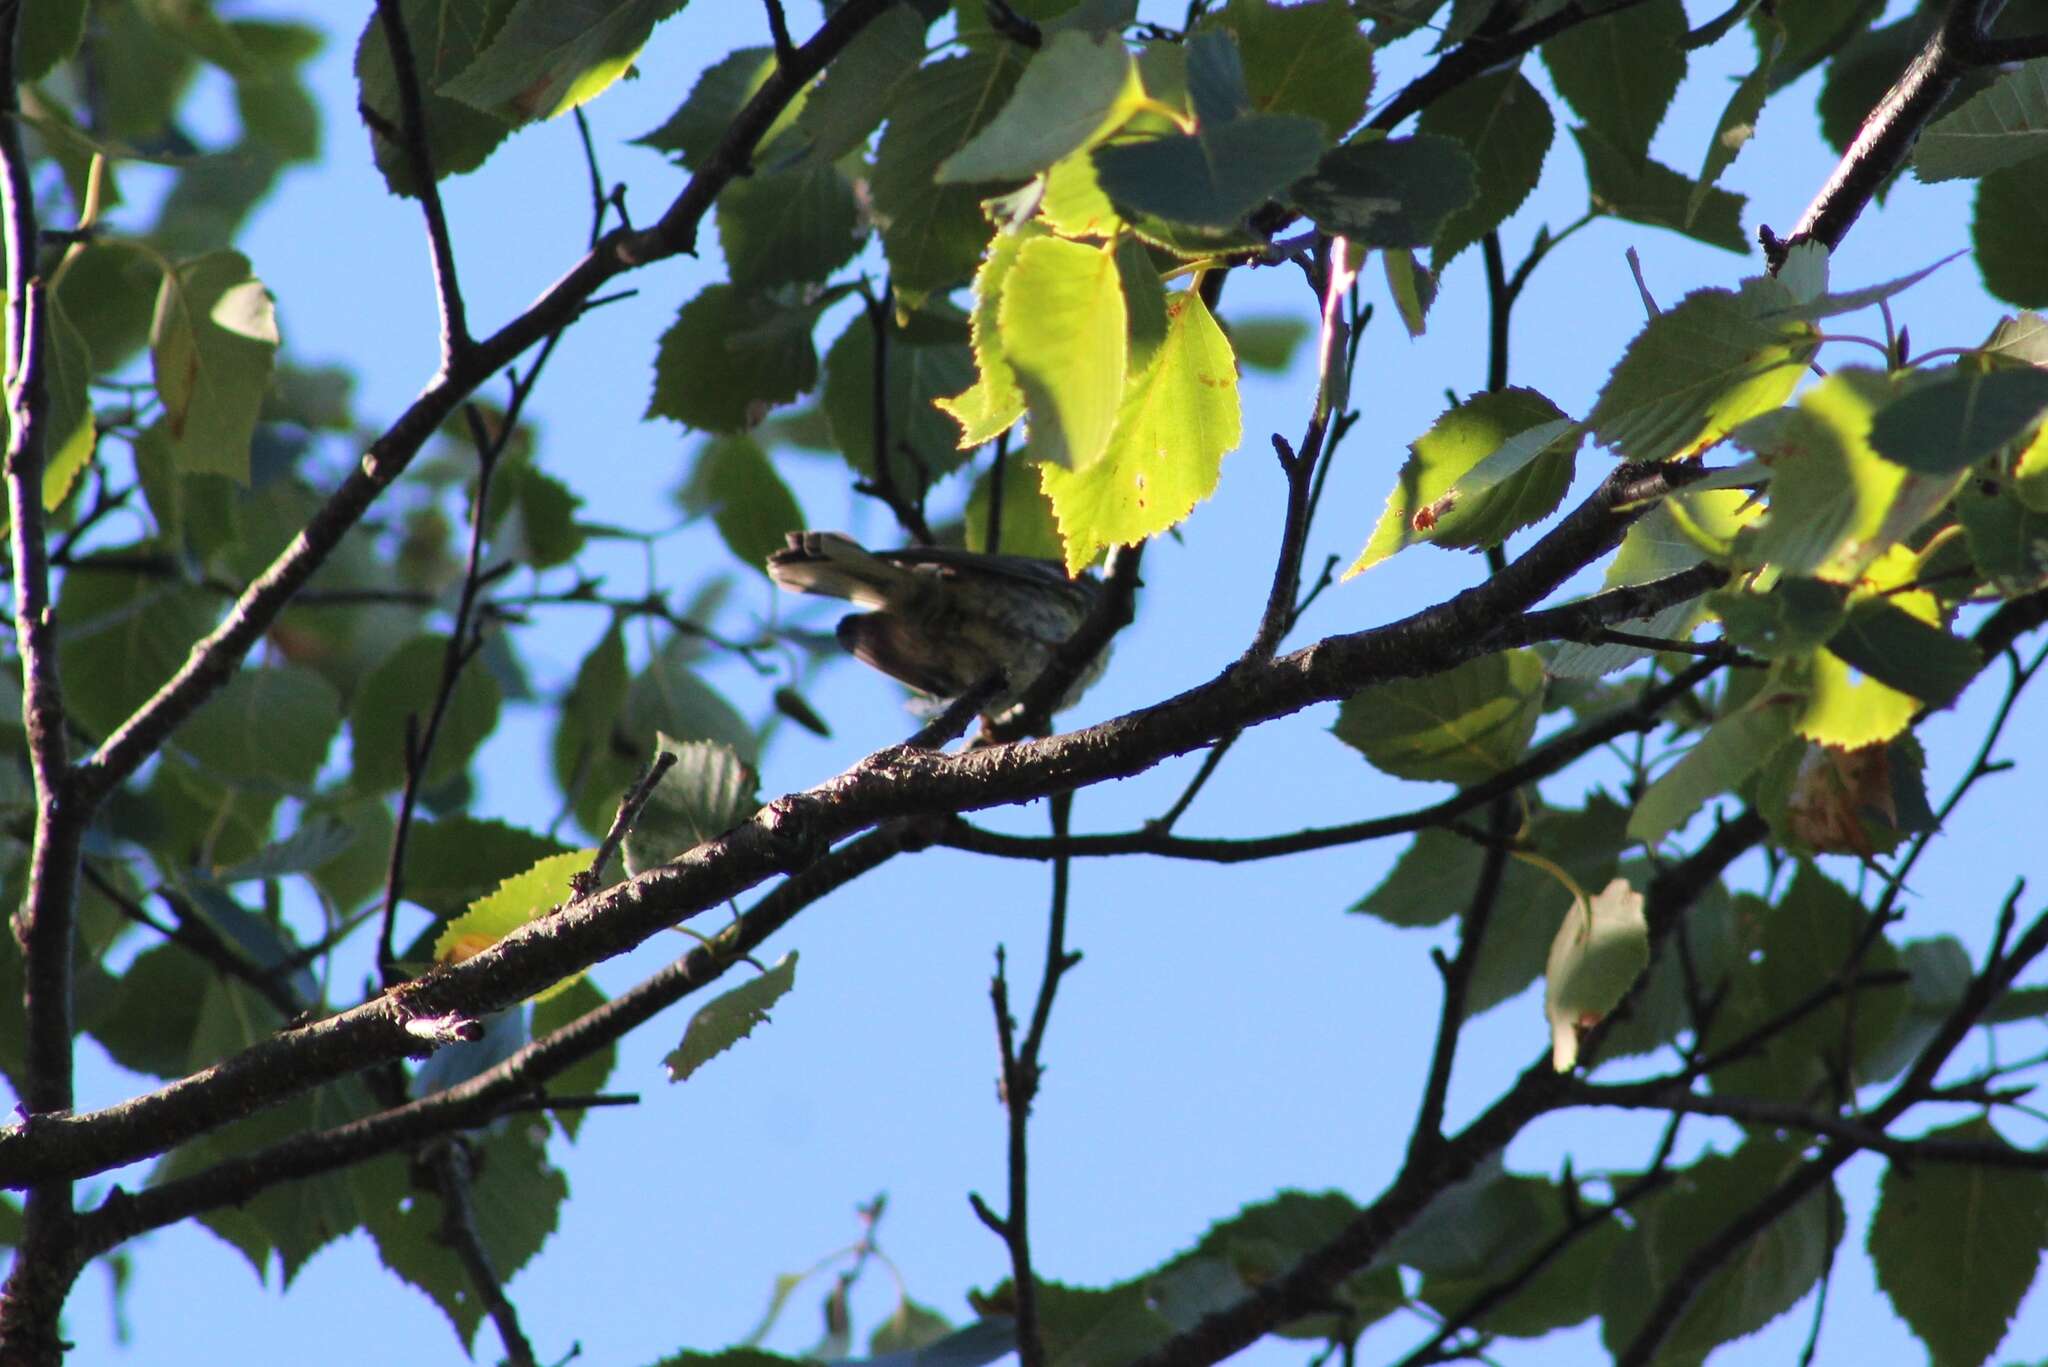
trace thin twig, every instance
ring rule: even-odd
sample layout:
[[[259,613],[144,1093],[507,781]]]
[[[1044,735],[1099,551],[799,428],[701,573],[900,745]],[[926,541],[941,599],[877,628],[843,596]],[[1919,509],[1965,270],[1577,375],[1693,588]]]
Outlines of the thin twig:
[[[790,66],[795,61],[796,53],[791,38],[781,0],[765,0],[765,7],[778,67]]]
[[[1819,1153],[1697,1249],[1674,1272],[1633,1339],[1615,1356],[1618,1365],[1633,1367],[1652,1361],[1696,1294],[1726,1262],[1819,1187],[1863,1147],[1877,1147],[1853,1139],[1829,1140]],[[1861,1118],[1873,1135],[1881,1135],[1910,1107],[1925,1098],[1939,1070],[1983,1014],[2027,965],[2048,949],[2048,912],[2036,918],[2021,939],[2007,950],[2005,944],[2024,885],[2016,886],[2002,907],[1992,952],[1910,1069],[1881,1104]]]
[[[940,843],[978,853],[1025,859],[1050,859],[1060,855],[1093,856],[1140,853],[1220,863],[1244,862],[1406,834],[1445,823],[1517,789],[1563,770],[1579,757],[1625,734],[1651,729],[1665,709],[1694,690],[1722,666],[1717,661],[1704,661],[1645,693],[1632,704],[1559,735],[1531,750],[1520,763],[1439,803],[1406,813],[1266,837],[1197,838],[1172,836],[1165,820],[1134,831],[1072,837],[1063,842],[997,833],[955,819],[938,838]],[[1210,749],[1212,757],[1242,732],[1232,732]]]
[[[892,822],[852,841],[773,889],[709,944],[699,946],[614,999],[522,1047],[503,1062],[449,1088],[322,1131],[298,1134],[267,1148],[230,1158],[190,1175],[162,1182],[135,1193],[116,1193],[80,1221],[80,1257],[95,1256],[136,1235],[224,1205],[238,1204],[279,1183],[315,1177],[446,1134],[487,1124],[504,1114],[549,1103],[536,1092],[546,1081],[616,1041],[680,999],[707,987],[804,909],[898,855],[928,846],[922,821]]]
[[[1485,945],[1488,928],[1499,901],[1508,857],[1507,840],[1513,829],[1514,804],[1509,794],[1494,799],[1489,812],[1489,844],[1483,854],[1478,881],[1461,917],[1459,946],[1454,959],[1437,959],[1442,980],[1442,1000],[1439,1024],[1418,1116],[1411,1133],[1407,1162],[1410,1167],[1422,1164],[1444,1140],[1441,1126],[1458,1044],[1465,1021],[1468,990]]]
[[[426,223],[440,319],[442,364],[447,369],[472,345],[450,234],[429,147],[421,80],[399,0],[376,0],[377,12],[387,44],[400,101],[400,141]]]
[[[536,1359],[483,1242],[477,1223],[473,1199],[473,1163],[466,1143],[460,1136],[437,1143],[426,1159],[444,1213],[438,1233],[441,1242],[457,1255],[483,1308],[499,1335],[510,1367],[536,1367]]]
[[[377,959],[381,980],[388,989],[405,977],[397,968],[395,930],[397,909],[403,893],[408,839],[442,725],[452,704],[462,672],[481,646],[481,637],[473,638],[473,618],[485,570],[482,561],[491,483],[503,442],[486,434],[473,404],[468,410],[479,463],[470,506],[470,534],[461,591],[443,656],[439,684],[423,724],[409,717],[405,741],[404,774],[384,884]]]
[[[893,817],[954,812],[1021,801],[1134,773],[1232,730],[1279,717],[1389,678],[1433,674],[1495,649],[1528,643],[1528,622],[1552,616],[1526,612],[1591,557],[1606,553],[1656,496],[1690,478],[1682,469],[1623,464],[1583,503],[1497,575],[1441,604],[1389,625],[1327,638],[1259,667],[1237,666],[1165,703],[1059,736],[945,754],[897,750],[887,765],[861,768],[771,802],[748,821],[701,845],[692,859],[663,865],[520,929],[477,955],[282,1039],[260,1042],[206,1071],[101,1110],[49,1117],[35,1127],[0,1132],[0,1181],[94,1172],[156,1152],[334,1076],[418,1051],[407,1020],[449,1013],[478,1016],[529,996],[569,973],[623,951],[775,874],[806,866],[837,840]],[[1607,594],[1576,606],[1597,618]],[[1079,635],[1055,656],[1085,646]],[[1640,616],[1643,603],[1630,598],[1626,610]]]
[[[600,288],[620,273],[693,250],[701,223],[722,189],[750,165],[752,149],[799,92],[894,0],[845,0],[798,51],[795,65],[772,74],[732,120],[715,150],[653,226],[644,230],[618,229],[608,234],[526,311],[442,369],[400,417],[371,446],[348,476],[208,635],[195,644],[177,671],[80,766],[78,799],[93,806],[154,754],[163,738],[225,684],[239,663],[387,487],[399,476],[471,391],[529,349],[574,322]]]
[[[598,848],[589,867],[571,882],[574,896],[587,896],[602,886],[604,871],[637,820],[641,811],[677,758],[675,751],[659,751],[621,800],[610,828]]]
[[[1021,1045],[1015,1039],[1016,1023],[1010,1012],[1003,951],[998,947],[996,972],[991,981],[991,999],[996,1021],[1001,1067],[1001,1095],[1007,1118],[1008,1192],[1006,1213],[998,1218],[976,1197],[973,1202],[977,1215],[1004,1240],[1011,1257],[1018,1356],[1023,1367],[1043,1367],[1047,1357],[1037,1313],[1036,1289],[1029,1244],[1028,1197],[1028,1122],[1042,1076],[1042,1049],[1059,982],[1082,958],[1065,947],[1071,865],[1064,859],[1054,861],[1045,960],[1031,1019]],[[1055,837],[1064,835],[1070,823],[1072,794],[1064,792],[1050,796],[1051,822]]]

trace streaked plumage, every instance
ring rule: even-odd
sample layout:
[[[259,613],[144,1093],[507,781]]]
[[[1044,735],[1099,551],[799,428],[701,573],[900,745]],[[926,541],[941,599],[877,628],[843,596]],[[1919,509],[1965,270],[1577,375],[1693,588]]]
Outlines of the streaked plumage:
[[[930,546],[871,553],[840,532],[789,533],[787,547],[770,555],[766,568],[776,583],[789,591],[841,598],[869,611],[844,618],[837,627],[838,641],[861,661],[936,699],[957,698],[1000,668],[1005,688],[983,712],[994,717],[1012,705],[1086,617],[1102,590],[1092,575],[1070,579],[1056,562]],[[1105,660],[1097,658],[1060,705],[1071,705],[1100,672]]]

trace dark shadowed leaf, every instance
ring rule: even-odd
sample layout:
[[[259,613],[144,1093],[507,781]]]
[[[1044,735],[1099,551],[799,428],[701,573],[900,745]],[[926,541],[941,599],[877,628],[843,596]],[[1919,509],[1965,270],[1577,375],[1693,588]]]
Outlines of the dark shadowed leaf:
[[[671,1083],[684,1081],[699,1068],[752,1033],[755,1028],[768,1022],[770,1009],[793,987],[798,954],[791,952],[784,955],[771,969],[757,974],[703,1006],[693,1016],[678,1047],[664,1058]]]
[[[2048,1244],[2048,1186],[2037,1171],[1984,1165],[1915,1162],[1909,1170],[1895,1163],[1886,1168],[1867,1242],[1880,1287],[1927,1348],[1935,1367],[1977,1367],[1998,1347],[2037,1270],[2043,1246]],[[2005,1145],[2005,1139],[1985,1120],[1975,1119],[1929,1133],[1928,1139]],[[1946,1257],[1929,1257],[1931,1250],[1947,1250]]]
[[[1350,238],[1362,246],[1412,249],[1430,244],[1450,215],[1472,203],[1479,189],[1473,159],[1456,140],[1425,134],[1412,137],[1363,141],[1345,144],[1325,154],[1312,172],[1293,184],[1288,197],[1325,231]]]

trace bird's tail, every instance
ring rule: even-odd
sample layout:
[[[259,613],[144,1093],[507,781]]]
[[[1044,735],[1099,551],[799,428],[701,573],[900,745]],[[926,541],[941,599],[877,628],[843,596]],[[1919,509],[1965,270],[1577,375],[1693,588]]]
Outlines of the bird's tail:
[[[876,557],[843,533],[807,531],[788,533],[786,547],[769,555],[766,569],[776,584],[791,591],[836,597],[872,611],[899,605],[906,591],[914,591],[917,577],[910,571]]]

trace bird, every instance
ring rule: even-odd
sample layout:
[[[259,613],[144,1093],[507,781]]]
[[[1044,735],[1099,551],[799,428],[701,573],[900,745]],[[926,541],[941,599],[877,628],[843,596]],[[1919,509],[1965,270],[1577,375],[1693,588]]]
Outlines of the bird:
[[[1069,577],[1056,561],[935,546],[871,552],[846,534],[830,531],[788,532],[785,547],[766,557],[770,579],[787,591],[840,598],[868,610],[840,620],[835,637],[856,658],[935,701],[955,700],[1000,673],[996,694],[981,710],[985,720],[1001,721],[1089,615],[1104,591],[1092,574]],[[1052,710],[1070,707],[1105,668],[1106,651],[1095,658]]]

